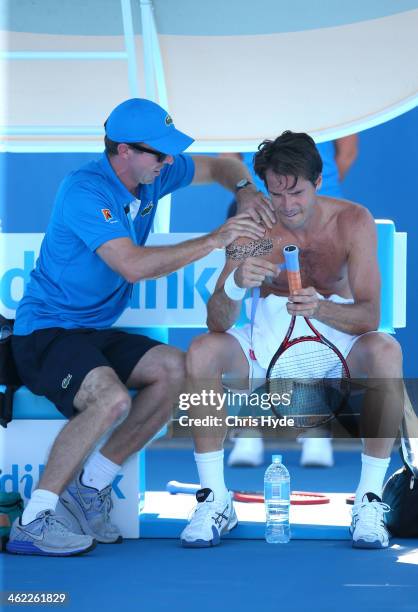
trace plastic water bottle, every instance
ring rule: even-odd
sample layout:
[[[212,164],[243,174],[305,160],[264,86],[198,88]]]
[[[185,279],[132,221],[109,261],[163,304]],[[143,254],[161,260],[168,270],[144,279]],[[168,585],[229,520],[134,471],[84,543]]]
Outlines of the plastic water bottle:
[[[272,455],[272,464],[267,468],[264,478],[264,492],[266,519],[266,525],[265,538],[268,543],[287,543],[290,539],[289,512],[290,504],[290,478],[288,470],[282,463],[282,455]]]

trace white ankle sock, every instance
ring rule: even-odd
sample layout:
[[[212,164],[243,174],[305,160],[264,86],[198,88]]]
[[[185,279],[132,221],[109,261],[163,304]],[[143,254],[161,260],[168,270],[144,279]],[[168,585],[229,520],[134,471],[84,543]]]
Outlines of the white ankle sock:
[[[377,495],[381,498],[382,496],[383,483],[390,461],[390,457],[386,458],[379,458],[368,456],[362,453],[361,457],[362,463],[362,467],[360,481],[356,493],[355,504],[361,503],[365,493],[371,492]]]
[[[58,495],[50,491],[41,489],[34,490],[21,518],[21,524],[26,525],[36,519],[36,515],[40,512],[47,510],[55,511],[59,499]]]
[[[224,451],[222,450],[204,453],[194,453],[194,455],[202,488],[209,488],[213,491],[215,500],[217,499],[221,499],[227,495],[228,491],[225,484],[224,477]]]
[[[85,464],[81,479],[82,483],[86,486],[101,490],[110,485],[120,470],[121,466],[113,462],[104,456],[100,451],[95,451],[89,458]]]

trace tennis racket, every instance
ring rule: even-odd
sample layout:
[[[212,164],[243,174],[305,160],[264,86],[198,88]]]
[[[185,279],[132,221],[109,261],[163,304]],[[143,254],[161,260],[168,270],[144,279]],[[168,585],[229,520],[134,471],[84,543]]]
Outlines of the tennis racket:
[[[297,317],[293,315],[288,330],[283,341],[270,362],[266,376],[267,393],[278,394],[282,400],[275,402],[271,401],[271,410],[279,417],[287,416],[294,419],[294,426],[300,428],[318,427],[328,422],[342,410],[348,400],[350,373],[346,362],[340,351],[317,330],[309,319],[305,317],[306,334],[292,338]],[[293,244],[283,248],[288,279],[290,294],[302,287],[299,266],[299,248]],[[288,398],[290,402],[283,402],[283,394]]]
[[[330,502],[330,498],[326,495],[321,493],[317,493],[297,491],[293,491],[291,494],[290,503],[293,505],[318,505],[327,504]],[[202,487],[198,484],[183,483],[174,480],[167,482],[166,489],[170,494],[188,494],[193,495]],[[233,493],[233,499],[238,502],[253,503],[264,503],[264,495],[262,492],[254,491],[235,490]]]

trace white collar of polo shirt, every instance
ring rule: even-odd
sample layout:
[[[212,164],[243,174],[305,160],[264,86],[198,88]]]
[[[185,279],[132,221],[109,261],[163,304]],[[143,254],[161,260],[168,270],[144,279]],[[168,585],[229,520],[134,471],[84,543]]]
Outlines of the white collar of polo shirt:
[[[129,213],[131,217],[132,221],[134,221],[139,211],[139,209],[141,205],[141,201],[137,199],[135,199],[129,203]]]

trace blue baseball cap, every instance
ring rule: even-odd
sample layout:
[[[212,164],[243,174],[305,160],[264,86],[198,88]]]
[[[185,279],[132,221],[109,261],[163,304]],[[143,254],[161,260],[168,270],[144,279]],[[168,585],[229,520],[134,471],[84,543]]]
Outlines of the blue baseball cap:
[[[195,140],[175,128],[172,118],[162,107],[148,99],[132,98],[118,105],[110,114],[105,124],[105,131],[108,138],[115,142],[122,143],[135,143],[142,142],[147,144],[159,151],[171,155],[177,154],[188,148]]]

